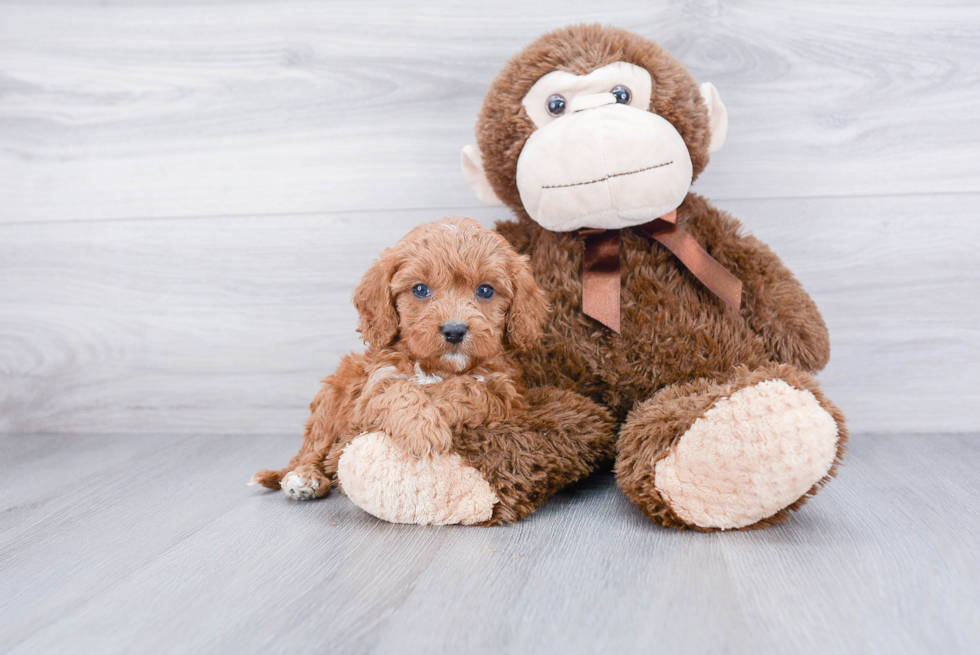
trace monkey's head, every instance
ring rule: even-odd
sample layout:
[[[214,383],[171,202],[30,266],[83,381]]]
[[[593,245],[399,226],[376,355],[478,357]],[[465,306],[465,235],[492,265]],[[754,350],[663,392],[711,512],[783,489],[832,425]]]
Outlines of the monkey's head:
[[[463,173],[480,199],[491,204],[506,204],[519,215],[524,214],[551,231],[572,231],[583,227],[617,229],[649,222],[677,208],[708,161],[709,154],[722,146],[727,130],[727,113],[711,83],[698,85],[683,66],[654,42],[624,30],[594,25],[566,27],[543,36],[513,57],[494,80],[487,95],[477,125],[478,146],[465,146],[462,155]]]

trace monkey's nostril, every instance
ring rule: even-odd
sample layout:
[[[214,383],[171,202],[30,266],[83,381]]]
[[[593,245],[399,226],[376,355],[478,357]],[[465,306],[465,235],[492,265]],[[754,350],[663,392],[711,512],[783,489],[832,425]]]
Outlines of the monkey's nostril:
[[[441,328],[441,333],[444,337],[446,341],[453,344],[457,344],[463,341],[467,332],[467,326],[462,323],[454,322],[444,324]]]

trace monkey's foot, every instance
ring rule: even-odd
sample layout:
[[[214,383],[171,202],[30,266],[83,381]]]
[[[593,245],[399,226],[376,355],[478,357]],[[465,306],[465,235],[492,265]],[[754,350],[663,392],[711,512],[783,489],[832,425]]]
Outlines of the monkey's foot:
[[[709,530],[760,527],[783,521],[832,476],[847,438],[843,415],[822,393],[813,377],[788,365],[772,364],[756,370],[741,368],[727,384],[702,379],[665,388],[630,414],[620,433],[616,469],[619,486],[650,519],[667,526]]]
[[[832,416],[821,407],[811,392],[795,389],[782,380],[770,380],[740,390],[719,401],[682,436],[672,451],[655,465],[655,486],[673,512],[685,521],[700,527],[727,529],[749,526],[775,514],[800,498],[828,473],[837,452],[837,425]]]
[[[466,465],[457,453],[418,458],[404,452],[394,444],[386,433],[374,432],[358,436],[345,448],[338,462],[338,477],[342,489],[355,505],[376,517],[390,522],[440,525],[455,524],[471,525],[491,519],[494,506],[499,500],[483,477],[476,469]]]

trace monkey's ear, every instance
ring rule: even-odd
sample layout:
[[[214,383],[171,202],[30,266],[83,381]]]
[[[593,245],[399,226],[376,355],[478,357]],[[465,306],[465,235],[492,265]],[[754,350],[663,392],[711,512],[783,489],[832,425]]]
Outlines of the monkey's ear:
[[[462,149],[461,156],[462,173],[479,200],[489,205],[503,205],[497,196],[486,178],[482,158],[482,154],[476,145],[467,145]]]
[[[392,278],[402,260],[393,247],[383,252],[364,275],[353,296],[353,302],[359,314],[359,322],[358,329],[364,342],[372,349],[382,349],[390,345],[398,332],[399,320],[391,289]]]
[[[728,119],[727,110],[721,100],[717,90],[711,83],[706,82],[700,85],[700,92],[708,110],[710,135],[711,137],[708,152],[713,153],[721,149],[726,139],[728,127]]]

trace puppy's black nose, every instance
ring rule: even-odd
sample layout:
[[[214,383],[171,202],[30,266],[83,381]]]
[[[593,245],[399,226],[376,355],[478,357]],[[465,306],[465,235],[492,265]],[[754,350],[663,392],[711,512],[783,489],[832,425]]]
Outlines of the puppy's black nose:
[[[441,328],[441,332],[447,342],[454,344],[457,344],[463,341],[467,332],[467,327],[464,323],[453,322],[444,324]]]

